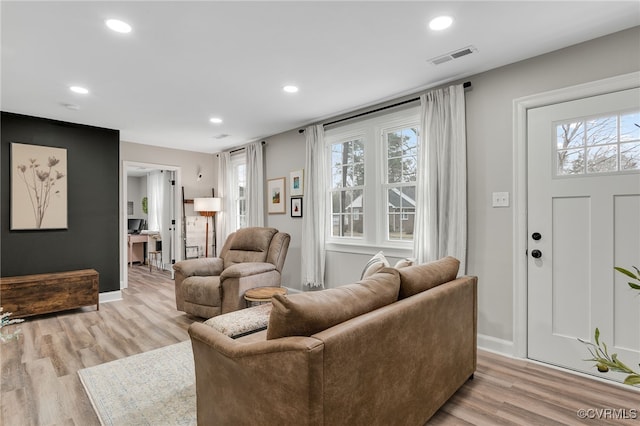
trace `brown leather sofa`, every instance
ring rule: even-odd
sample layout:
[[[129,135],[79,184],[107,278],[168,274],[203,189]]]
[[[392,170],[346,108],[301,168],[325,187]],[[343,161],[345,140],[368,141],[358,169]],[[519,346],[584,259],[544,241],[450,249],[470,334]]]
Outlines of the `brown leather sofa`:
[[[175,286],[176,306],[178,310],[203,318],[209,318],[246,307],[243,297],[246,290],[257,287],[281,285],[281,273],[286,257],[290,240],[290,234],[279,232],[276,228],[250,227],[241,229],[229,235],[217,258],[205,258],[184,260],[176,263],[173,267],[175,271]]]
[[[274,297],[268,330],[234,340],[205,324],[195,323],[189,327],[195,361],[198,425],[423,425],[473,374],[476,368],[477,276],[456,277],[460,262],[450,257],[432,263],[399,269],[387,268],[360,282],[332,289]]]

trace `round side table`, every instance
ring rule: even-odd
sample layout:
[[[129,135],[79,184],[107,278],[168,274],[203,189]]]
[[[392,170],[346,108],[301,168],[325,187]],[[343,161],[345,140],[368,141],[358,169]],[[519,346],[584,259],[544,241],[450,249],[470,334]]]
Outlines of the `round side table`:
[[[244,298],[247,303],[247,306],[251,306],[251,303],[265,303],[270,302],[272,297],[276,294],[287,294],[287,289],[283,287],[258,287],[247,290],[244,295]]]

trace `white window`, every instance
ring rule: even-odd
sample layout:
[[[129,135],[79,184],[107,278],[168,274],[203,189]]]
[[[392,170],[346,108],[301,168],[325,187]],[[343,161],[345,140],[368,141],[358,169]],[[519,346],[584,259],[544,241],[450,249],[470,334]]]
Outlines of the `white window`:
[[[388,240],[413,241],[413,231],[415,212],[415,207],[417,164],[418,130],[417,126],[403,126],[393,129],[389,129],[383,132],[383,139],[386,158],[386,170],[384,183],[387,209]]]
[[[325,130],[325,140],[329,154],[327,166],[330,174],[330,184],[328,190],[328,216],[327,241],[331,244],[342,244],[384,247],[394,247],[405,249],[412,247],[416,187],[419,108],[411,108]]]
[[[233,200],[233,204],[231,207],[231,215],[235,220],[235,229],[246,228],[246,157],[243,151],[242,153],[231,156],[232,181],[231,183],[232,193],[229,199]]]
[[[633,170],[640,170],[640,111],[634,111],[568,121],[555,124],[556,140],[556,176],[585,175],[606,173],[627,172]]]
[[[341,139],[331,144],[331,187],[330,191],[331,207],[331,235],[335,237],[362,238],[363,233],[364,199],[363,191],[365,182],[364,143],[361,137]]]

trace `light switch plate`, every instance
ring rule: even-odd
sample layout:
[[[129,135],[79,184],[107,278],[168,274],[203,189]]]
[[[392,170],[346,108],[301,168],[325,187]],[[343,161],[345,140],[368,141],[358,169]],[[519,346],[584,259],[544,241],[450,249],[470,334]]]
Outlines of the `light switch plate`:
[[[509,207],[509,192],[493,192],[492,195],[492,207]]]

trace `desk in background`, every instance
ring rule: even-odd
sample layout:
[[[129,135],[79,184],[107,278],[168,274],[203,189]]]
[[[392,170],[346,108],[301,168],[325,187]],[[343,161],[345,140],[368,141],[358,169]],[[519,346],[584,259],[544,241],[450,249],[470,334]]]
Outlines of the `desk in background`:
[[[127,234],[128,250],[128,261],[130,268],[133,262],[139,262],[144,265],[146,249],[146,245],[148,241],[148,236],[141,234]]]

